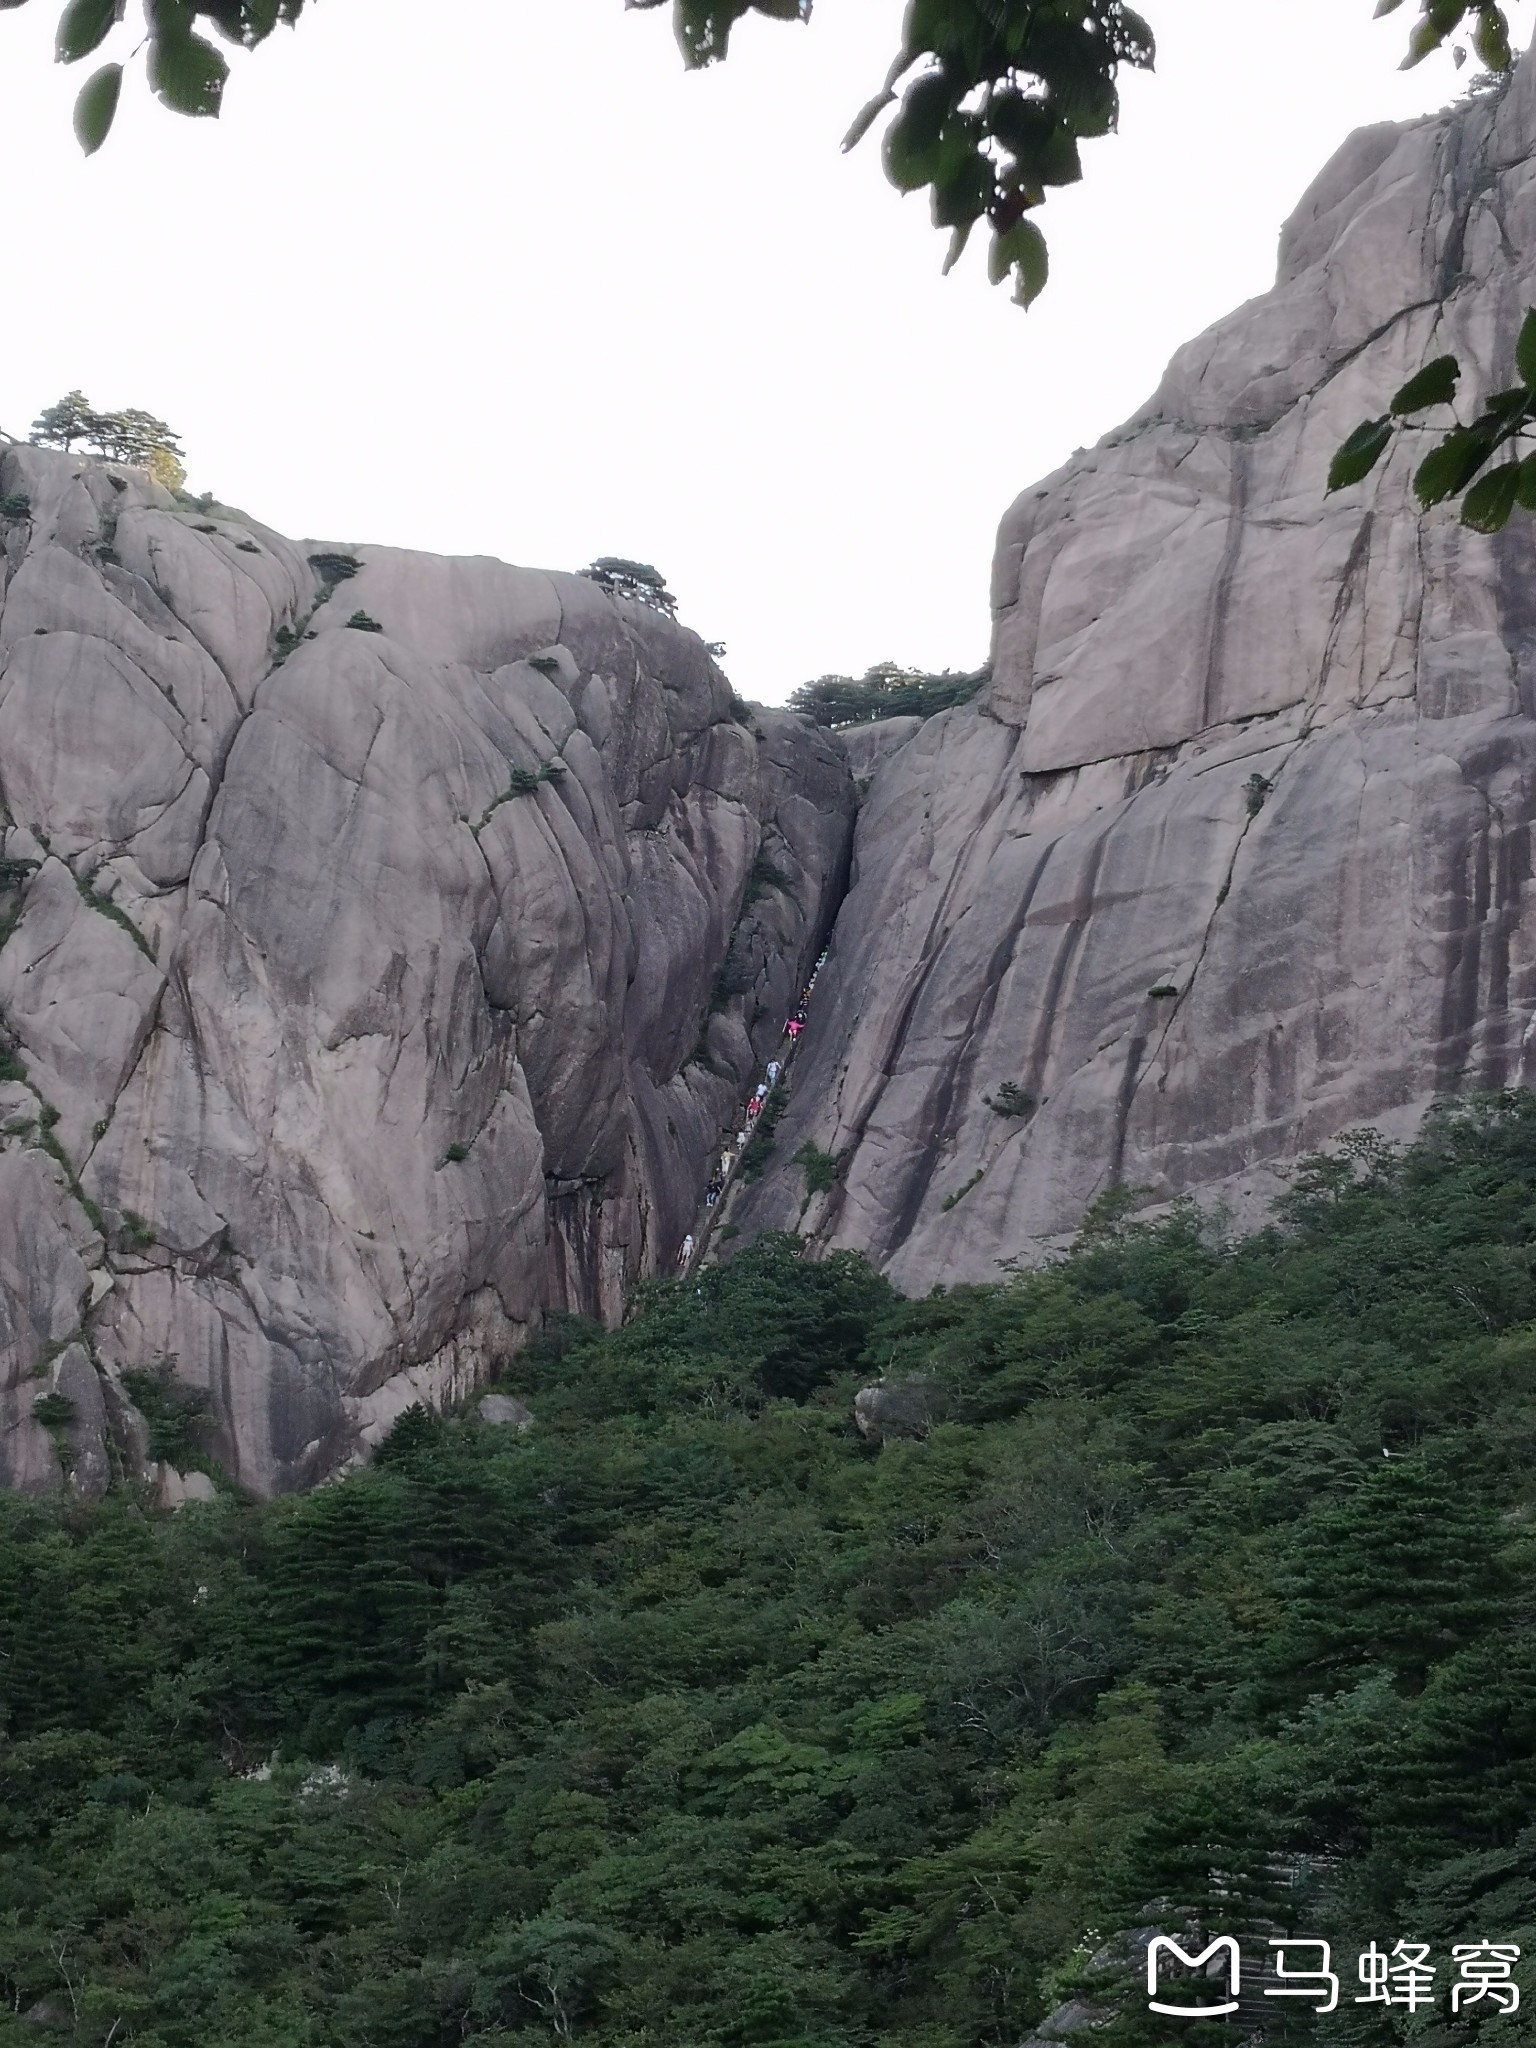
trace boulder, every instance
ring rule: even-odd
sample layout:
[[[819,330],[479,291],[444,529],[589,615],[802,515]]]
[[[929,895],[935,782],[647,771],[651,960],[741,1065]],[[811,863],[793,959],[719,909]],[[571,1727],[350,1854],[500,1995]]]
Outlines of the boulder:
[[[533,1412],[522,1402],[514,1397],[493,1393],[482,1397],[478,1404],[478,1414],[483,1423],[493,1426],[510,1426],[522,1433],[532,1427],[534,1420]]]
[[[853,1412],[856,1428],[866,1440],[878,1443],[897,1438],[921,1438],[928,1434],[942,1410],[940,1391],[927,1382],[915,1379],[895,1382],[880,1382],[860,1389],[854,1396]]]

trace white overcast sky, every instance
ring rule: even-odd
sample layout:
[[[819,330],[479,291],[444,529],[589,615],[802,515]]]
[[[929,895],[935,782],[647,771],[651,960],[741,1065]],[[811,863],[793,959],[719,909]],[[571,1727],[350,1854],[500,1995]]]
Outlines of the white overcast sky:
[[[724,67],[685,75],[664,13],[625,12],[619,0],[316,0],[300,29],[235,62],[219,123],[165,114],[135,79],[107,147],[85,163],[70,134],[69,106],[88,68],[50,64],[57,0],[0,15],[7,182],[0,427],[22,435],[41,406],[77,385],[99,406],[141,405],[171,421],[188,447],[190,481],[291,534],[497,556],[532,565],[575,569],[603,552],[641,557],[666,572],[689,623],[728,644],[727,668],[743,693],[773,702],[805,678],[888,658],[933,667],[974,665],[987,648],[987,570],[996,522],[1014,495],[1136,407],[1177,344],[1271,281],[1276,230],[1303,188],[1352,126],[1443,105],[1461,84],[1444,56],[1405,76],[1396,69],[1416,3],[1375,24],[1369,0],[1141,0],[1161,46],[1156,76],[1129,79],[1120,134],[1087,148],[1085,183],[1046,207],[1054,276],[1028,315],[986,285],[979,246],[947,281],[923,197],[901,199],[883,182],[875,138],[844,159],[838,141],[894,51],[903,0],[820,0],[810,27],[747,21]]]

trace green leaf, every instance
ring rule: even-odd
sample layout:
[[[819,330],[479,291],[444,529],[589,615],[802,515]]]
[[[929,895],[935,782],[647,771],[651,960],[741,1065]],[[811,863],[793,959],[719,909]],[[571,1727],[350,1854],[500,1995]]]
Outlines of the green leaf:
[[[989,254],[989,275],[994,283],[999,283],[1012,271],[1015,277],[1014,298],[1016,303],[1027,309],[1043,290],[1048,277],[1048,251],[1043,234],[1033,223],[1025,217],[1004,233],[994,235]]]
[[[883,159],[888,178],[902,191],[916,190],[931,182],[941,169],[943,128],[953,106],[950,82],[941,70],[920,75],[907,89],[898,112],[887,131],[883,145]]]
[[[170,109],[190,116],[217,117],[228,72],[228,62],[214,46],[199,35],[171,33],[156,35],[149,46],[148,73],[151,88]]]
[[[946,276],[961,258],[975,223],[967,222],[956,227],[952,232],[950,245],[946,255],[941,274]]]
[[[60,19],[56,35],[56,60],[62,63],[74,63],[96,49],[108,34],[118,18],[117,0],[70,0]]]
[[[1393,429],[1390,417],[1364,421],[1336,451],[1328,471],[1327,490],[1331,493],[1361,481],[1374,467],[1389,444]]]
[[[1410,35],[1408,52],[1399,67],[1402,71],[1414,68],[1442,44],[1445,39],[1445,32],[1438,30],[1430,19],[1421,19],[1415,26]]]
[[[1536,512],[1536,454],[1521,460],[1518,466],[1517,500],[1523,509]]]
[[[1491,533],[1502,530],[1517,502],[1522,464],[1507,461],[1477,481],[1467,493],[1461,512],[1462,523],[1478,532]]]
[[[1444,355],[1425,365],[1396,392],[1390,402],[1390,414],[1401,416],[1453,401],[1460,374],[1459,362],[1453,355]]]
[[[931,209],[934,224],[939,227],[956,228],[974,223],[986,211],[994,190],[994,175],[989,161],[976,150],[968,148],[944,166],[932,182]]]
[[[1528,387],[1536,387],[1536,308],[1526,312],[1516,343],[1515,360],[1517,372]]]
[[[843,139],[840,146],[843,152],[851,151],[863,138],[886,107],[895,103],[896,95],[887,89],[870,100],[861,110]]]
[[[1472,39],[1477,56],[1490,71],[1505,72],[1511,67],[1512,58],[1507,21],[1500,7],[1493,5],[1485,5],[1479,9],[1478,19]]]
[[[1456,428],[1444,437],[1418,467],[1414,480],[1414,488],[1421,504],[1427,508],[1465,489],[1492,453],[1493,443],[1486,435],[1464,428]]]
[[[73,114],[74,132],[84,153],[89,157],[101,147],[111,128],[119,100],[124,67],[118,63],[110,63],[98,69],[86,83],[77,97]]]

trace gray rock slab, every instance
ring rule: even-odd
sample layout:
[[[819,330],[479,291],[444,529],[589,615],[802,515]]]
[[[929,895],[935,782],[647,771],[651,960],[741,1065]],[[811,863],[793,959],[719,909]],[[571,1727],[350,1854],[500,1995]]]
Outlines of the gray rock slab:
[[[844,1158],[837,1188],[805,1214],[814,1244],[866,1250],[903,1289],[987,1278],[1051,1254],[1107,1188],[1142,1188],[1150,1206],[1188,1193],[1252,1222],[1296,1159],[1352,1125],[1408,1133],[1437,1094],[1536,1082],[1536,903],[1530,886],[1536,769],[1536,535],[1525,518],[1492,539],[1462,528],[1452,507],[1421,517],[1405,446],[1358,489],[1325,494],[1330,454],[1425,359],[1456,350],[1476,392],[1506,372],[1523,309],[1536,298],[1536,63],[1526,58],[1506,91],[1422,121],[1363,130],[1334,155],[1283,232],[1277,285],[1181,349],[1146,407],[1020,499],[1002,521],[995,562],[993,680],[983,699],[930,720],[878,766],[858,822],[853,875],[803,1040],[772,1169],[732,1212],[744,1231],[797,1225],[803,1190],[792,1156],[806,1139]],[[1020,1116],[990,1106],[1005,1082],[1035,1106]]]
[[[0,1038],[25,1076],[0,1168],[46,1185],[46,1205],[0,1244],[0,1320],[17,1374],[76,1331],[119,1416],[124,1374],[165,1364],[209,1396],[209,1448],[237,1482],[261,1494],[313,1482],[367,1454],[407,1406],[463,1401],[557,1308],[615,1320],[638,1278],[671,1267],[725,1129],[827,930],[845,876],[856,793],[838,742],[784,713],[737,719],[729,685],[696,635],[579,577],[340,543],[291,543],[233,509],[175,500],[136,473],[29,448],[0,452],[0,491],[26,495],[32,516],[6,526],[0,557],[0,815],[20,913],[0,946]],[[14,1483],[57,1483],[57,1459],[17,1406],[5,1443]],[[359,572],[330,590],[309,556],[351,553]],[[101,1276],[89,1282],[77,1247],[89,1241]]]

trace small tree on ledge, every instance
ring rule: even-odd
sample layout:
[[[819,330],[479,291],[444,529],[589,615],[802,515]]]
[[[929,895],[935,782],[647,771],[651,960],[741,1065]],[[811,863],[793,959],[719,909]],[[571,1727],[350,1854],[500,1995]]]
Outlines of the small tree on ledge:
[[[673,619],[677,618],[677,602],[661,573],[651,565],[619,557],[601,557],[579,573],[595,582],[611,596],[632,599]]]
[[[67,453],[75,441],[86,439],[96,418],[83,392],[75,389],[53,405],[45,409],[33,424],[29,438],[34,445],[60,447]]]

